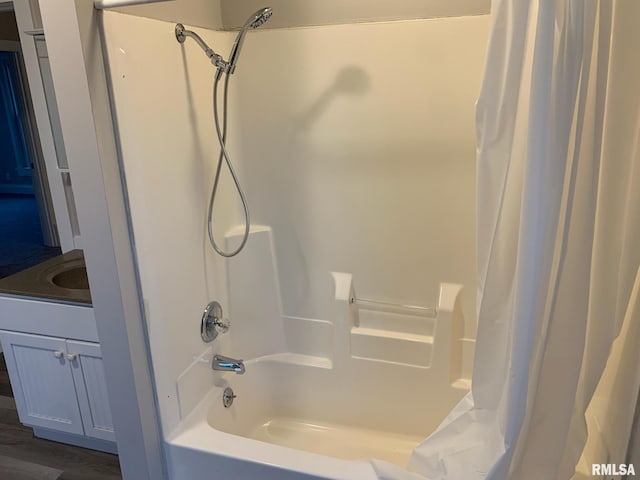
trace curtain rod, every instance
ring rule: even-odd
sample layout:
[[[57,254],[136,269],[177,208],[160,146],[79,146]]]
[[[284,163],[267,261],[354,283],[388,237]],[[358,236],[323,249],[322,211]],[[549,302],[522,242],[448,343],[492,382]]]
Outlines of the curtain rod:
[[[171,1],[173,0],[94,0],[94,7],[99,10],[104,9],[144,4],[158,3],[162,2]]]

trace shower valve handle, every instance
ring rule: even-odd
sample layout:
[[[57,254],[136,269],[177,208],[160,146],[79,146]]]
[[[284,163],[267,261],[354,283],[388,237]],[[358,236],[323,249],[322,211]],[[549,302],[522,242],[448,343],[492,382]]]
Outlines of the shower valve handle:
[[[220,334],[225,333],[230,329],[230,320],[223,318],[223,313],[221,305],[216,301],[211,301],[206,307],[203,313],[201,321],[201,337],[204,342],[211,342]]]
[[[213,321],[213,326],[217,329],[219,333],[227,333],[230,327],[230,322],[228,319],[224,318],[220,318]]]

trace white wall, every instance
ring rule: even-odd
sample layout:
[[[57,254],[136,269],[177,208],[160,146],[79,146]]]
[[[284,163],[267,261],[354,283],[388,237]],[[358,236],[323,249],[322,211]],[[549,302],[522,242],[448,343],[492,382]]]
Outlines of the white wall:
[[[117,120],[133,226],[159,401],[164,429],[169,432],[179,419],[175,382],[179,375],[204,348],[199,335],[200,316],[208,301],[216,298],[226,304],[224,268],[205,245],[205,215],[217,146],[211,121],[211,85],[213,69],[207,58],[193,42],[181,46],[175,39],[174,24],[111,12],[104,12],[104,24]],[[209,31],[199,31],[207,42],[221,51],[228,51],[232,39],[228,34]],[[225,208],[218,211],[228,224],[234,210]],[[222,189],[221,204],[225,204],[225,189]]]
[[[475,259],[475,166],[474,105],[481,78],[489,22],[487,16],[334,26],[253,32],[246,40],[235,79],[232,138],[240,140],[236,156],[241,163],[253,221],[274,227],[285,315],[327,319],[332,287],[329,271],[353,272],[357,295],[436,306],[439,282],[446,281],[467,285],[465,316],[471,321],[474,311]],[[468,330],[472,336],[475,330],[470,322]]]
[[[478,92],[489,25],[488,16],[473,17],[258,31],[248,34],[232,84],[230,150],[239,169],[251,209],[252,222],[273,226],[285,314],[324,319],[332,301],[331,270],[353,273],[357,294],[435,306],[441,280],[467,284],[467,316],[472,319],[475,263],[475,175],[474,104]],[[171,430],[180,419],[175,384],[177,377],[205,347],[199,337],[199,316],[208,300],[227,301],[224,262],[205,244],[205,212],[217,149],[211,117],[212,68],[196,43],[176,44],[171,23],[106,12],[104,17],[117,117],[160,402],[165,431]],[[219,235],[242,219],[227,176],[218,209]],[[226,55],[236,34],[197,30],[214,49]]]

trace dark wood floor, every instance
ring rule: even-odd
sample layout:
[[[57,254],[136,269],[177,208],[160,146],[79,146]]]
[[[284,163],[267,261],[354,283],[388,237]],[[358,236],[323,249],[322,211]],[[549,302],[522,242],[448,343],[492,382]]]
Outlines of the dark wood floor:
[[[117,456],[36,438],[31,429],[20,424],[11,389],[3,354],[0,354],[0,479],[13,480],[47,479],[70,480],[122,480]],[[58,477],[55,469],[62,472]]]

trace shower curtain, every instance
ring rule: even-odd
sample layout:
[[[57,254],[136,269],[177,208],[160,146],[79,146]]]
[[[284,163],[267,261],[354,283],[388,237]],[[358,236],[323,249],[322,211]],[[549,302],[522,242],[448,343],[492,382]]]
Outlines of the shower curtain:
[[[407,472],[376,460],[370,463],[377,479],[416,480],[561,480],[591,478],[591,463],[624,463],[640,384],[640,55],[640,3],[636,0],[493,0],[492,27],[484,80],[477,106],[478,246],[478,321],[477,344],[471,393],[454,409],[438,430],[414,450]]]

